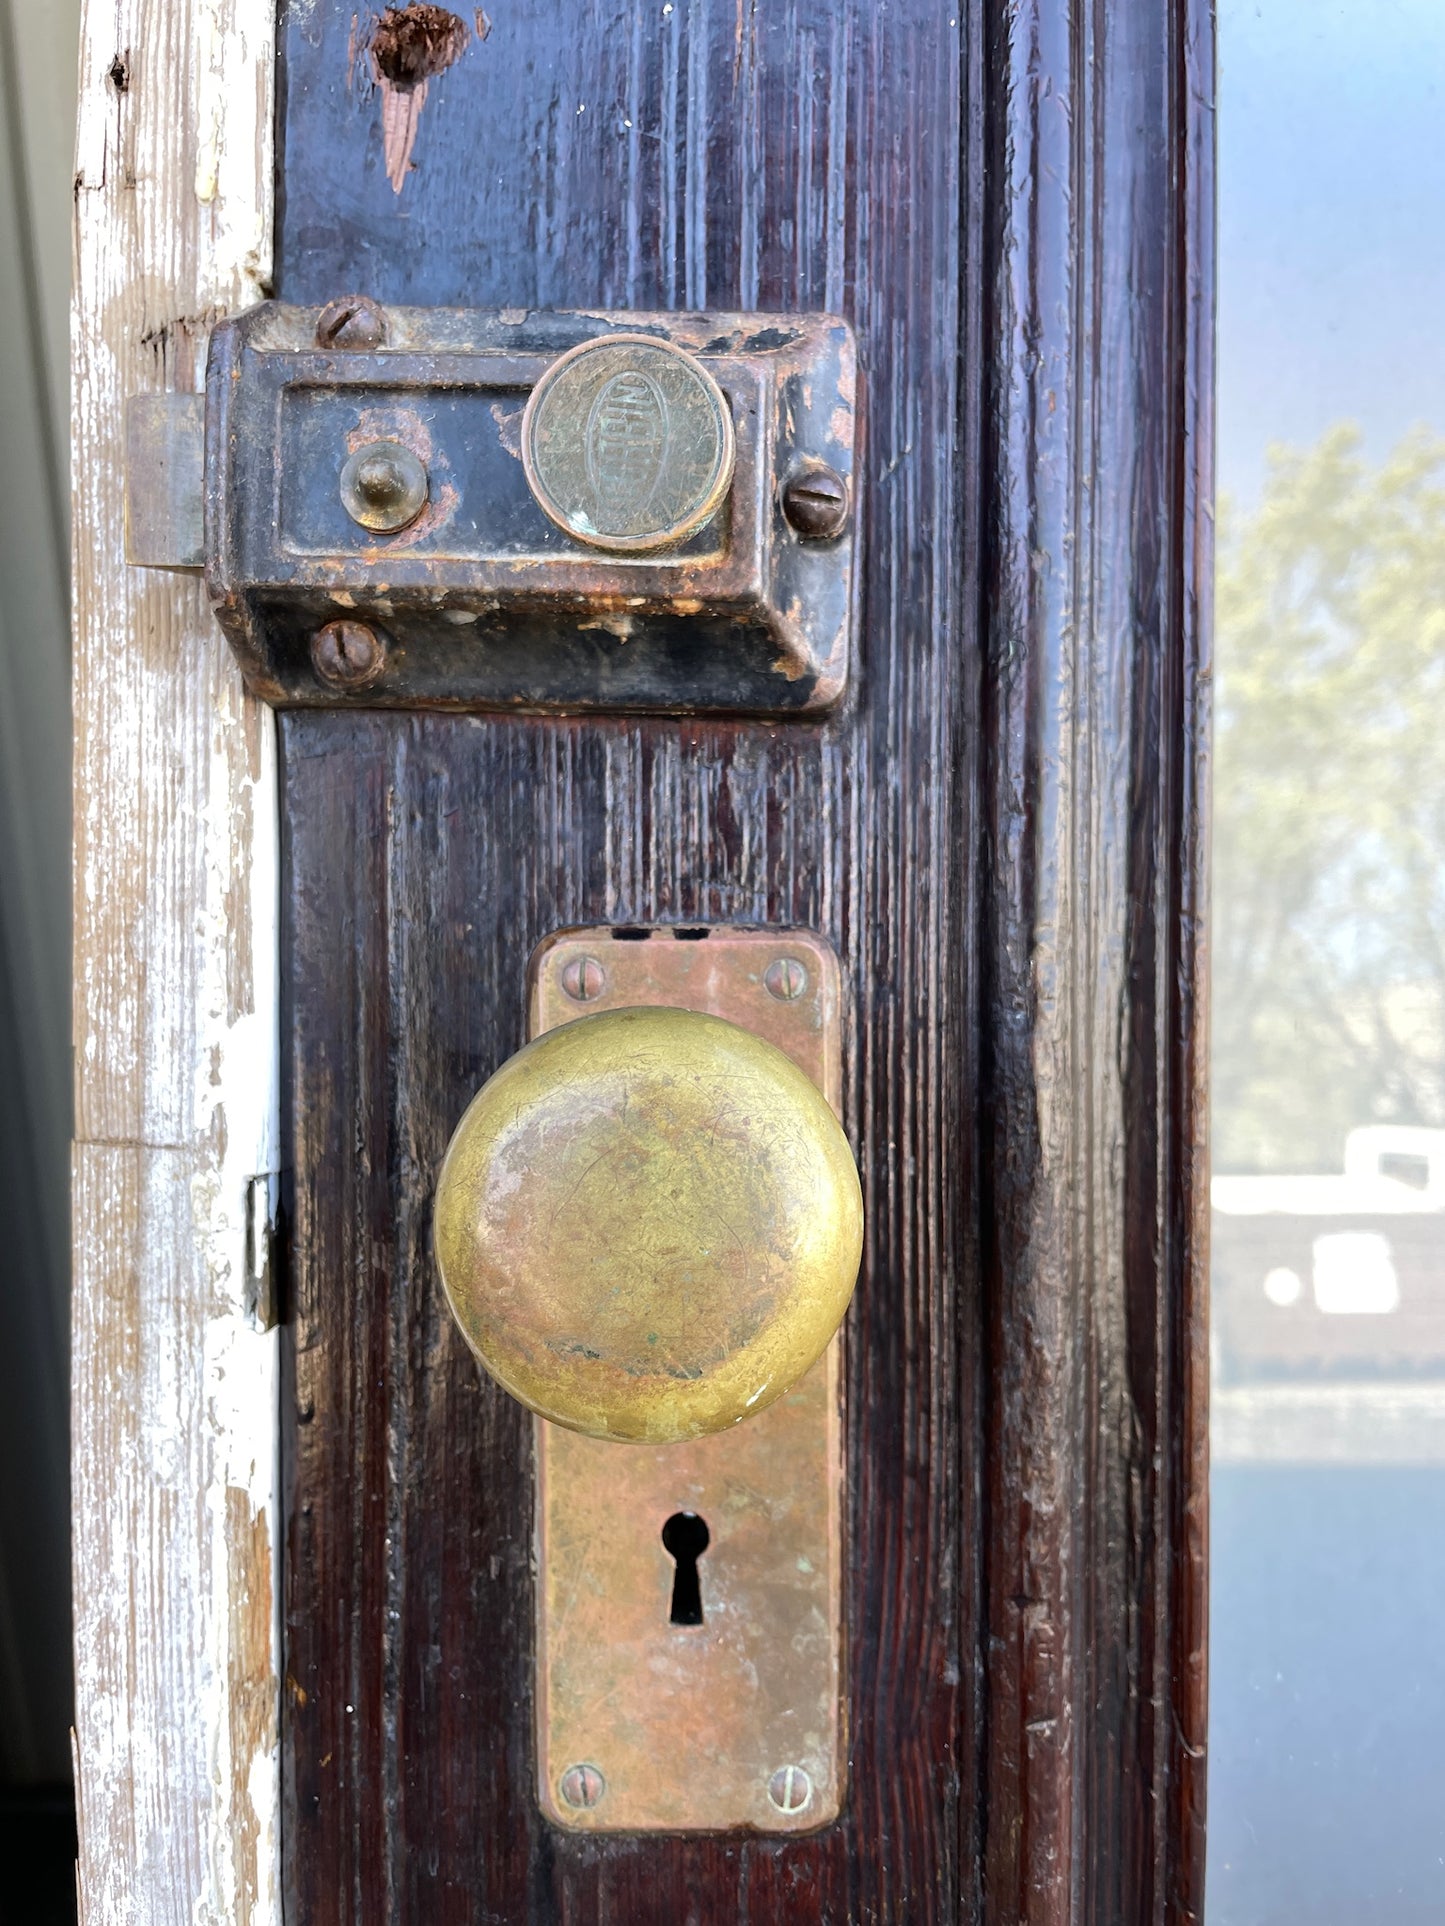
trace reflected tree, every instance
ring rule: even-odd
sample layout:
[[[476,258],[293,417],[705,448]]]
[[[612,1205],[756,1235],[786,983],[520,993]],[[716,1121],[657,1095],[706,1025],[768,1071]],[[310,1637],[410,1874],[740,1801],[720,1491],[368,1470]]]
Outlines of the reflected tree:
[[[1275,449],[1259,508],[1247,518],[1221,503],[1217,584],[1213,1116],[1217,1170],[1339,1170],[1346,1130],[1370,1122],[1445,1125],[1445,755],[1440,734],[1445,685],[1445,439],[1416,430],[1378,467],[1363,459],[1358,429],[1343,423],[1307,452]]]

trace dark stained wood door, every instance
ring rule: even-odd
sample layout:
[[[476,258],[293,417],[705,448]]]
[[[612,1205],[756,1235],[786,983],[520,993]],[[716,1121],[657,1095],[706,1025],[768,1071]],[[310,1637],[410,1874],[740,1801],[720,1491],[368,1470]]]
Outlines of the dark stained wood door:
[[[288,1907],[295,1922],[1186,1921],[1201,1911],[1204,1672],[1204,1401],[1200,778],[1205,720],[1209,475],[1210,48],[1205,0],[964,0],[495,0],[425,47],[416,21],[291,0],[283,33],[278,294],[305,303],[361,290],[383,301],[509,307],[839,309],[859,332],[864,430],[860,663],[850,698],[825,724],[293,712],[282,719],[288,1157],[293,1182],[284,1601]],[[478,1372],[438,1293],[429,1242],[430,1188],[451,1128],[474,1089],[523,1039],[523,968],[534,943],[560,925],[657,921],[806,924],[838,946],[850,986],[845,1109],[869,1208],[864,1270],[846,1338],[850,1795],[841,1821],[811,1837],[572,1837],[545,1824],[531,1790],[532,1458],[527,1416]],[[408,92],[405,49],[440,69]]]

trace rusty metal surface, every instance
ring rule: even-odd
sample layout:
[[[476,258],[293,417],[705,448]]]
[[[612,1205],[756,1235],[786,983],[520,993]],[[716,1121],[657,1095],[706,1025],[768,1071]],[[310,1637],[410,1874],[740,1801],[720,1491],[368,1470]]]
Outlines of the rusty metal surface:
[[[351,346],[346,325],[329,346],[326,312],[269,303],[219,325],[212,335],[206,394],[207,586],[254,693],[282,705],[818,714],[837,703],[848,681],[855,618],[855,350],[851,328],[833,316],[606,314],[392,308],[367,315],[369,346]],[[558,473],[538,496],[527,475],[522,441],[529,397],[578,351],[631,338],[650,356],[701,374],[697,393],[726,402],[712,462],[691,494],[681,458],[657,429],[657,486],[674,496],[665,547],[609,554],[581,526],[586,500],[557,501]],[[342,497],[341,470],[358,450],[381,441],[406,451],[426,475],[425,506],[395,533],[359,526]],[[385,633],[386,670],[363,688],[341,688],[315,674],[309,642],[318,628],[350,615]],[[835,478],[839,505],[810,533],[783,509],[784,479],[823,473]],[[678,410],[679,450],[707,411]]]
[[[205,559],[203,507],[204,396],[190,393],[136,395],[127,400],[125,412],[125,551],[128,565],[183,571],[200,571]]]
[[[554,1823],[586,1831],[810,1831],[835,1819],[842,1805],[846,1751],[842,1617],[840,1343],[838,1338],[790,1395],[734,1430],[682,1444],[624,1449],[537,1420],[537,1728],[539,1799]],[[541,944],[532,962],[529,1029],[533,1037],[586,1011],[647,1003],[708,1011],[753,1030],[786,1051],[837,1108],[841,1095],[841,992],[836,957],[812,933],[712,929],[564,932]],[[677,1567],[662,1542],[663,1527],[679,1512],[696,1514],[707,1526],[707,1548],[697,1560],[702,1623],[674,1624],[670,1618]]]

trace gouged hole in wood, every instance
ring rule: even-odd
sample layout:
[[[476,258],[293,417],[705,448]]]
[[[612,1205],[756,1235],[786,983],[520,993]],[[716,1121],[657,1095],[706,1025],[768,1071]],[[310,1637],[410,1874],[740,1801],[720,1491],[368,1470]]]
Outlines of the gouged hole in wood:
[[[387,7],[376,27],[371,40],[371,51],[380,75],[398,90],[410,91],[452,66],[466,50],[470,38],[466,22],[446,9],[429,3],[398,8]]]

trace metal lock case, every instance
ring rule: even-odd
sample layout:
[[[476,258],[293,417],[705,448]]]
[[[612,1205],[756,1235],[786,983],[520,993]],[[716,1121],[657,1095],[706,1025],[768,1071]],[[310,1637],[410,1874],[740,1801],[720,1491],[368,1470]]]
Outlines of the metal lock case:
[[[138,564],[204,567],[211,599],[254,693],[278,705],[814,715],[835,705],[848,682],[853,630],[855,358],[851,328],[833,317],[386,309],[353,302],[372,325],[337,329],[323,312],[270,303],[219,324],[212,335],[204,410],[204,540],[196,510],[200,397],[142,397],[130,405],[127,551]],[[656,479],[686,466],[709,424],[648,370],[661,351],[718,400],[728,459],[695,505],[636,540],[606,540],[552,497],[572,465],[580,475],[599,448]],[[567,357],[615,342],[610,412],[558,390],[551,412],[560,429],[551,480],[541,472],[528,402]],[[358,491],[358,464],[378,449],[392,451],[391,487],[405,523],[369,511]]]

